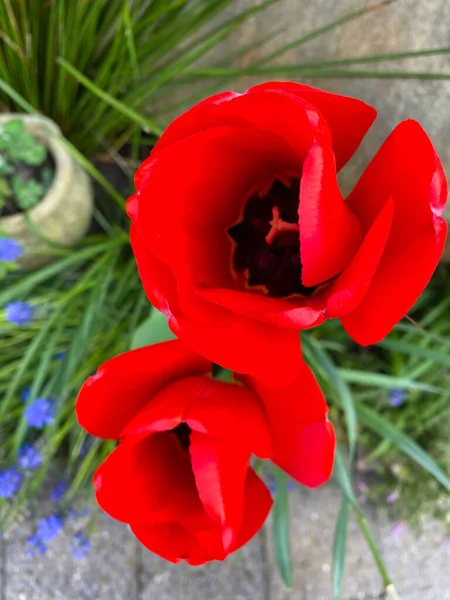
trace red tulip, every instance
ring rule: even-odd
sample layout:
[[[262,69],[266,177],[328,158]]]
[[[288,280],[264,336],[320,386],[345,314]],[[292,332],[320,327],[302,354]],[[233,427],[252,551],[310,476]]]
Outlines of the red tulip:
[[[271,459],[296,479],[309,486],[317,486],[329,479],[332,467],[334,450],[334,431],[327,419],[327,407],[319,387],[307,366],[302,363],[299,377],[286,390],[268,389],[251,378],[243,378],[242,384],[226,383],[213,379],[209,374],[213,365],[177,340],[127,352],[108,361],[82,387],[76,407],[79,422],[91,435],[121,441],[93,476],[98,504],[111,516],[130,525],[133,532],[146,547],[173,563],[183,559],[194,565],[216,559],[222,560],[252,537],[264,522],[272,502],[266,486],[249,466],[250,455]]]
[[[347,332],[362,345],[378,343],[409,310],[430,279],[444,248],[446,224],[441,217],[448,193],[442,165],[421,125],[411,120],[403,122],[391,133],[346,201],[339,190],[336,174],[353,154],[375,118],[376,110],[362,102],[295,83],[271,82],[251,88],[244,94],[227,92],[208,98],[179,117],[169,126],[135,176],[137,193],[128,200],[128,211],[132,221],[131,240],[143,284],[151,302],[167,314],[171,331],[211,360],[237,372],[254,375],[270,386],[285,385],[301,370],[299,330],[318,325],[328,318],[340,318]]]

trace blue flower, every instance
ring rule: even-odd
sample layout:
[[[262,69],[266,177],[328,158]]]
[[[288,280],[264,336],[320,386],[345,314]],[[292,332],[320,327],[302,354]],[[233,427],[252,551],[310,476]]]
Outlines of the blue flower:
[[[395,388],[391,389],[388,395],[389,395],[390,402],[393,407],[398,407],[404,404],[404,402],[407,396],[407,391],[401,388]]]
[[[20,487],[22,481],[23,475],[14,467],[11,468],[0,473],[0,498],[10,498],[17,492]]]
[[[46,544],[59,535],[62,529],[63,525],[62,518],[58,515],[54,514],[42,519],[38,523],[38,527],[36,533],[34,537],[42,543]]]
[[[267,477],[267,486],[269,491],[272,495],[276,494],[278,490],[277,489],[275,478],[272,474]],[[294,484],[292,480],[288,479],[286,483],[286,489],[289,491],[295,488]]]
[[[20,468],[25,470],[29,469],[30,470],[38,468],[42,461],[42,457],[38,449],[34,446],[26,442],[20,449],[18,455],[18,463]]]
[[[57,502],[61,500],[65,494],[68,488],[68,485],[66,481],[62,481],[51,491],[50,496],[51,500],[55,502]]]
[[[90,540],[86,537],[84,533],[80,532],[75,534],[72,546],[72,552],[73,556],[77,559],[81,559],[85,557],[89,551],[91,544]]]
[[[22,402],[25,403],[26,403],[30,395],[31,389],[30,387],[26,387],[28,388],[24,388],[22,392],[20,397]]]
[[[23,250],[21,246],[15,239],[9,238],[0,238],[0,261],[9,262],[13,261],[21,255],[23,254]]]
[[[26,548],[25,553],[35,557],[37,550],[41,554],[45,554],[47,550],[47,546],[41,541],[37,535],[27,536],[27,541],[31,548]]]
[[[35,309],[27,302],[19,301],[6,304],[5,312],[6,320],[13,324],[20,325],[25,325],[31,322],[33,318],[34,311]]]
[[[39,429],[42,429],[45,424],[50,424],[54,422],[55,410],[50,400],[37,398],[36,400],[25,408],[25,416],[29,426]]]

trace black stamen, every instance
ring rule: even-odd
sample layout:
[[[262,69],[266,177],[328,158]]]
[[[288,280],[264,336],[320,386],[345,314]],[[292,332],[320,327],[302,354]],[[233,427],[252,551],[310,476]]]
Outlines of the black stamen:
[[[168,432],[175,435],[178,439],[181,446],[184,450],[188,451],[190,446],[190,434],[192,430],[187,423],[183,422],[178,425],[178,426]]]
[[[303,286],[301,282],[302,265],[301,264],[299,235],[297,231],[284,231],[278,234],[270,244],[267,239],[273,219],[273,208],[277,209],[281,220],[288,224],[298,224],[298,215],[300,180],[291,180],[289,187],[276,179],[267,194],[261,198],[257,193],[250,197],[245,206],[242,221],[228,229],[228,234],[236,243],[233,258],[233,268],[238,273],[246,272],[247,286],[264,286],[268,295],[272,297],[285,297],[294,294],[311,295],[315,289]]]

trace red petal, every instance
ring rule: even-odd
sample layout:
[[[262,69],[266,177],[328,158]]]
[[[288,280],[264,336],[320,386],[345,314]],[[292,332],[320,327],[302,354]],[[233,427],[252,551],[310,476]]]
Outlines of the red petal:
[[[335,443],[333,427],[327,420],[328,408],[321,390],[308,366],[302,361],[300,375],[288,386],[281,390],[267,388],[259,381],[248,376],[241,379],[257,393],[264,405],[272,434],[273,452],[273,461],[302,484],[313,487],[323,484],[330,477],[333,464]]]
[[[226,383],[203,376],[183,378],[164,387],[134,418],[121,433],[121,436],[137,435],[174,428],[182,421],[186,422],[193,430],[225,440],[233,445],[237,443],[248,453],[267,458],[271,453],[271,439],[264,413],[258,398],[252,391],[241,386]]]
[[[190,436],[190,452],[193,470],[199,495],[208,516],[219,523],[221,527],[223,547],[226,552],[233,546],[239,534],[242,522],[244,499],[244,489],[250,453],[246,448],[246,444],[242,445],[238,441],[234,444],[230,444],[229,440],[219,439],[193,430]],[[236,439],[239,439],[236,431]]]
[[[125,439],[98,469],[94,477],[97,501],[103,510],[116,519],[128,523],[179,522],[190,529],[208,522],[197,492],[188,453],[183,450],[175,435],[168,433],[156,433],[136,443],[133,439]]]
[[[389,197],[367,233],[358,250],[350,264],[324,294],[327,298],[326,304],[327,318],[339,317],[357,307],[366,294],[383,254],[391,229],[394,207],[393,199]]]
[[[175,380],[186,376],[210,371],[211,363],[177,339],[152,346],[141,348],[116,356],[102,365],[96,375],[89,378],[84,384],[77,399],[76,410],[79,424],[95,436],[113,439],[117,439],[125,426],[152,398],[162,387]]]
[[[441,215],[444,209],[447,196],[447,186],[442,166],[427,135],[418,123],[410,120],[402,123],[392,132],[364,173],[348,200],[350,206],[360,219],[365,229],[369,227],[379,212],[387,196],[391,195],[395,206],[391,231],[384,253],[365,297],[354,311],[342,318],[342,323],[350,335],[359,343],[366,345],[380,341],[407,312],[412,306],[427,284],[437,265],[444,248],[447,226]]]
[[[236,315],[230,325],[211,328],[197,325],[182,315],[170,319],[169,324],[172,331],[185,342],[189,344],[202,355],[209,357],[223,367],[237,372],[250,374],[264,381],[266,385],[274,387],[283,386],[296,377],[301,359],[301,350],[298,332],[271,326],[254,320]]]
[[[175,563],[185,560],[192,565],[201,565],[217,558],[200,545],[195,535],[178,523],[157,523],[152,525],[134,524],[131,527],[134,534],[143,545],[152,552],[157,554],[166,560]]]
[[[312,106],[297,96],[288,94],[268,91],[259,93],[253,89],[249,93],[236,97],[232,101],[221,104],[208,114],[208,121],[213,125],[241,126],[245,123],[249,123],[283,138],[297,153],[300,160],[304,160],[317,134],[325,135],[327,140],[331,143],[331,137],[327,125],[322,118]]]
[[[216,304],[247,317],[257,319],[266,323],[280,327],[298,330],[309,328],[320,324],[325,320],[324,305],[322,301],[317,302],[315,297],[310,297],[305,299],[285,300],[248,292],[220,288],[218,289],[197,289],[196,294]]]
[[[299,225],[303,284],[308,287],[320,284],[338,275],[347,266],[357,250],[361,240],[361,227],[357,218],[351,211],[342,198],[337,181],[333,151],[316,143],[311,149],[305,162],[300,187]]]
[[[171,312],[177,308],[177,293],[175,280],[169,268],[152,253],[145,245],[141,236],[139,235],[137,226],[133,223],[130,230],[130,240],[141,280],[147,296],[151,303],[159,310],[167,314],[171,314]]]
[[[237,550],[251,539],[259,530],[262,526],[269,512],[273,502],[270,493],[262,481],[250,467],[247,472],[247,476],[245,484],[244,510],[241,529],[237,540],[232,550]]]
[[[273,91],[279,91],[298,96],[319,110],[326,121],[331,131],[332,139],[332,146],[336,159],[337,170],[339,171],[355,152],[377,115],[376,110],[362,101],[354,98],[338,95],[305,85],[292,82],[268,82],[251,88],[248,92]]]
[[[223,104],[228,104],[229,101],[241,95],[231,91],[225,91],[209,97],[198,103],[175,119],[166,129],[158,141],[152,153],[158,153],[163,149],[210,126],[210,115],[216,111],[216,107]]]
[[[231,262],[232,244],[226,230],[240,219],[240,212],[249,194],[268,185],[275,175],[285,171],[292,172],[298,170],[299,162],[292,150],[278,137],[255,128],[242,128],[216,127],[189,137],[166,149],[158,155],[152,170],[152,175],[141,189],[137,217],[138,226],[145,243],[161,261],[169,265],[179,285],[181,280],[192,285],[199,284],[214,287],[227,287],[231,285]],[[169,202],[170,218],[167,212]]]

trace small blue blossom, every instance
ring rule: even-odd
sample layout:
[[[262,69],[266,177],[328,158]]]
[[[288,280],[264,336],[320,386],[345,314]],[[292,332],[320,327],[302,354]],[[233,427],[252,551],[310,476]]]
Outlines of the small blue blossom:
[[[31,556],[35,556],[38,551],[41,554],[45,554],[47,551],[47,546],[41,541],[37,535],[27,536],[27,541],[30,547],[25,548],[25,553]]]
[[[72,553],[74,557],[78,560],[84,558],[87,554],[91,546],[90,540],[86,537],[84,533],[79,532],[75,534],[72,546]]]
[[[13,467],[0,473],[0,498],[11,498],[18,490],[20,488],[23,476],[15,467]]]
[[[37,398],[36,400],[25,408],[25,416],[29,426],[39,429],[43,428],[45,424],[50,424],[54,422],[55,410],[50,400]]]
[[[398,499],[398,494],[395,490],[387,495],[386,500],[389,503],[395,503]]]
[[[49,542],[53,539],[58,536],[62,529],[63,525],[62,518],[58,515],[54,514],[42,519],[38,523],[38,527],[35,536],[39,541],[45,544]]]
[[[394,407],[398,407],[404,404],[404,402],[407,396],[407,391],[401,388],[394,388],[390,390],[389,394],[389,398],[392,406]]]
[[[42,457],[38,449],[34,446],[26,442],[20,449],[18,455],[18,463],[20,468],[26,470],[30,470],[38,468],[42,461]]]
[[[90,511],[88,507],[84,507],[83,509],[79,510],[78,510],[73,507],[71,507],[68,512],[69,516],[74,517],[85,517],[89,515]]]
[[[68,485],[66,481],[62,481],[51,491],[50,496],[51,500],[55,502],[57,502],[61,500],[64,496],[68,488]]]
[[[22,402],[25,403],[26,403],[30,395],[31,389],[30,387],[26,387],[21,393],[21,395],[20,397]]]
[[[21,301],[17,301],[6,304],[5,312],[6,320],[13,324],[20,325],[26,325],[32,321],[35,309],[27,302]]]
[[[60,363],[64,358],[66,353],[65,351],[61,351],[56,354],[56,361],[57,359]]]
[[[267,486],[269,491],[272,495],[276,494],[277,490],[277,488],[275,478],[273,475],[269,475],[267,479]],[[293,481],[289,479],[286,483],[286,489],[289,491],[293,489],[294,485]]]
[[[13,261],[23,254],[23,250],[20,244],[15,239],[9,238],[0,238],[0,261],[9,262]]]

